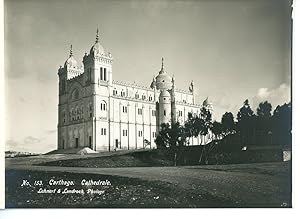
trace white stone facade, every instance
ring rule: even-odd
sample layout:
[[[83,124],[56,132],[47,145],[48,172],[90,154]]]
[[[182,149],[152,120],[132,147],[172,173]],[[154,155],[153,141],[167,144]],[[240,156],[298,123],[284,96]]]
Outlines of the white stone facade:
[[[164,122],[178,121],[182,123],[186,120],[189,112],[199,113],[201,105],[194,104],[193,85],[192,83],[189,91],[180,90],[175,88],[175,80],[167,75],[162,64],[161,69],[157,77],[153,79],[152,86],[148,88],[139,85],[113,81],[112,72],[113,56],[109,53],[105,52],[102,46],[99,42],[97,30],[96,42],[92,47],[89,54],[85,54],[83,58],[83,64],[78,64],[73,55],[71,47],[70,55],[63,66],[58,69],[59,83],[58,127],[58,149],[89,147],[97,151],[107,151],[123,149],[155,148],[156,145],[154,141],[159,129],[160,124]],[[200,137],[190,139],[190,144],[200,144]]]

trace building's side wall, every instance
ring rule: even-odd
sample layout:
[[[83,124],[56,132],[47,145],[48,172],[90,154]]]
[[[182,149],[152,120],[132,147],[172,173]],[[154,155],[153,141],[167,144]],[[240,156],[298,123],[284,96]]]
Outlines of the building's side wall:
[[[66,81],[66,90],[65,94],[59,96],[59,106],[58,137],[58,148],[64,149],[69,148],[82,147],[91,146],[92,141],[90,139],[92,135],[92,116],[91,112],[93,107],[93,100],[91,95],[92,91],[91,86],[85,86],[85,81],[83,75],[79,76]]]
[[[111,149],[137,149],[145,147],[144,141],[146,140],[150,142],[149,148],[155,147],[154,138],[151,136],[155,135],[156,127],[155,101],[149,101],[149,97],[152,93],[150,92],[148,93],[144,90],[133,87],[130,87],[118,85],[113,87],[118,89],[117,94],[113,93],[110,97],[110,127],[112,127],[110,140],[111,144]],[[137,93],[142,94],[137,97],[134,95]],[[126,93],[121,95],[121,91]],[[142,96],[146,96],[143,98]]]

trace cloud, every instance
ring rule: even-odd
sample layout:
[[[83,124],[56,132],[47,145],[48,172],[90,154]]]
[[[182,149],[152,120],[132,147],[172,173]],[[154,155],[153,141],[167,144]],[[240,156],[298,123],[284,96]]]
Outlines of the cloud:
[[[261,98],[264,99],[262,98],[267,98],[268,97],[270,92],[269,93],[268,88],[259,88],[257,95],[257,97]]]
[[[58,147],[54,144],[49,144],[49,142],[53,142],[53,139],[50,137],[47,138],[47,136],[39,138],[28,135],[30,136],[27,136],[18,141],[16,140],[10,139],[6,140],[5,149],[7,151],[11,150],[23,152],[43,153],[45,153],[56,149]]]
[[[277,87],[273,89],[265,88],[267,87],[258,88],[256,93],[253,98],[249,98],[250,104],[252,109],[256,114],[256,110],[259,104],[260,103],[266,101],[270,102],[272,104],[273,110],[279,105],[290,102],[291,100],[291,89],[290,85],[286,83],[282,83]],[[228,112],[232,112],[236,118],[236,115],[242,105],[243,101],[247,98],[240,97],[243,99],[239,100],[233,100],[229,94],[228,96],[225,92],[223,95],[218,95],[218,97],[212,98],[213,102],[214,109],[213,116],[215,120],[220,121],[222,116],[226,111]],[[240,105],[236,103],[240,101]]]
[[[27,144],[32,144],[39,143],[41,140],[37,138],[31,136],[27,136],[24,140],[24,144],[26,145]]]
[[[7,140],[6,141],[6,146],[12,147],[10,146],[14,147],[19,145],[20,144],[16,141],[11,139]]]
[[[281,85],[276,88],[272,89],[264,88],[259,88],[256,95],[253,98],[253,109],[256,109],[260,102],[267,101],[271,103],[273,107],[273,109],[278,105],[283,105],[281,104],[287,103],[291,101],[291,89],[290,85],[286,84],[287,83],[282,83]]]

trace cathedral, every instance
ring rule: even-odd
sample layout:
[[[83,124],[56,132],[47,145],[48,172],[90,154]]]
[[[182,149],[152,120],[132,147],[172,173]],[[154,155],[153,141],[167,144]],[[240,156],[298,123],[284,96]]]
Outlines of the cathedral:
[[[96,39],[88,54],[86,52],[83,58],[83,63],[78,63],[75,58],[71,47],[69,57],[62,66],[58,69],[59,85],[58,126],[58,149],[79,148],[88,147],[96,151],[126,150],[146,148],[156,148],[155,139],[162,123],[169,123],[177,121],[183,124],[186,120],[189,112],[200,114],[199,113],[202,106],[212,110],[211,104],[208,103],[207,99],[201,104],[195,104],[194,87],[193,80],[186,91],[176,88],[175,83],[175,78],[169,76],[165,70],[164,61],[162,58],[161,68],[156,77],[153,78],[150,87],[141,86],[135,83],[128,83],[113,80],[113,72],[112,68],[114,59],[111,53],[105,50],[99,41],[99,35],[97,29]],[[196,138],[191,137],[189,144],[200,144],[200,136]]]

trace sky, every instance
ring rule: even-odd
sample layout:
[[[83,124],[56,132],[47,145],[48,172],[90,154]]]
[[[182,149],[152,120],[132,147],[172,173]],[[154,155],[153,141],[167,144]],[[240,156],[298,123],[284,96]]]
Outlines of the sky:
[[[252,109],[255,111],[259,102],[267,100],[275,107],[290,101],[291,83],[291,12],[289,0],[227,0],[169,1],[147,0],[135,1],[126,0],[120,1],[72,0],[5,0],[4,4],[5,76],[5,98],[6,150],[45,152],[56,149],[58,89],[57,69],[68,59],[70,44],[73,44],[73,53],[77,61],[81,63],[84,53],[89,51],[95,40],[96,29],[99,28],[100,41],[106,51],[111,52],[114,58],[113,73],[113,80],[129,82],[150,86],[153,76],[157,75],[161,66],[161,57],[164,57],[164,68],[170,76],[174,75],[176,86],[186,90],[193,79],[197,102],[201,104],[207,96],[214,107],[214,118],[219,121],[223,114],[230,110],[235,116],[245,99],[249,99]]]

